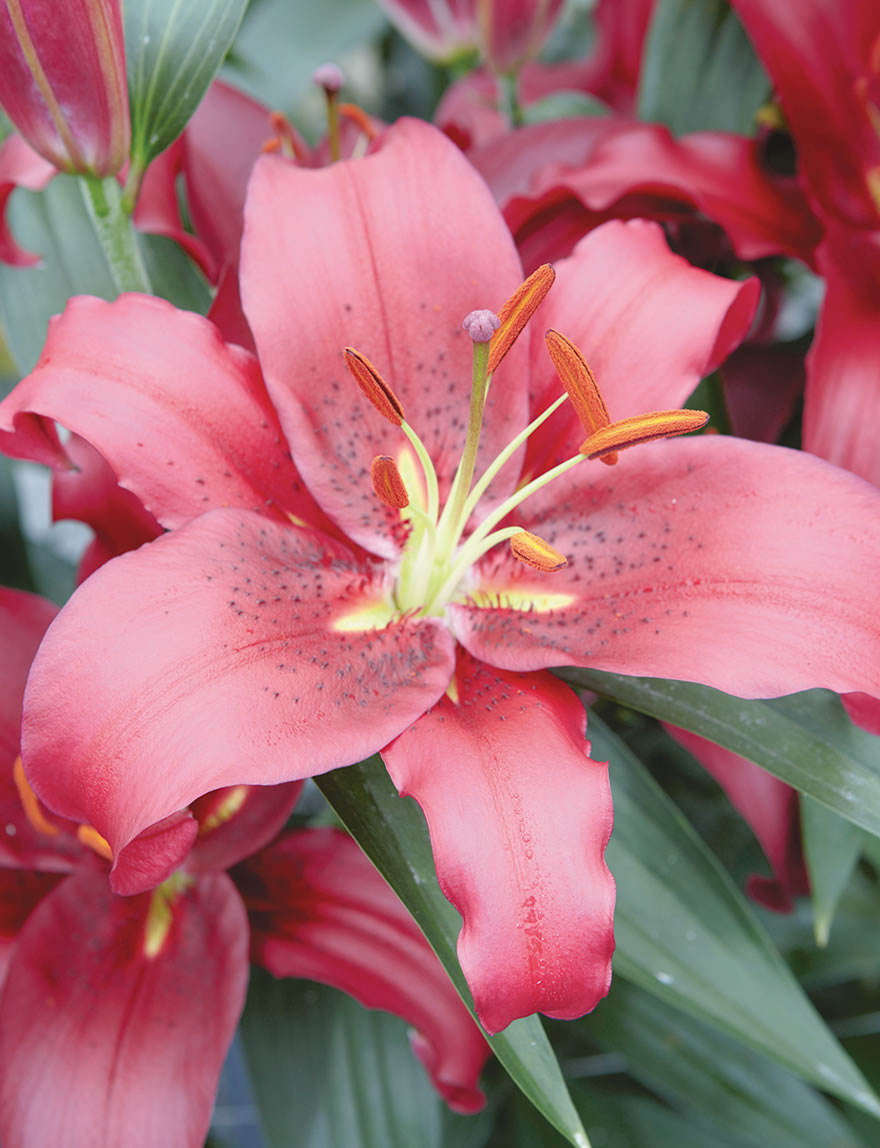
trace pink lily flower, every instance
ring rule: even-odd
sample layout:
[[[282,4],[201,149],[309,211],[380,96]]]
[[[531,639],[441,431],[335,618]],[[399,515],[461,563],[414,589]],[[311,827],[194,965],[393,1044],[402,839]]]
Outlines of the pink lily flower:
[[[62,6],[50,0],[8,0],[0,10],[0,104],[16,127],[35,151],[61,171],[104,177],[117,173],[127,158],[130,132],[121,0],[66,0]]]
[[[42,807],[13,762],[18,754],[20,712],[26,670],[56,607],[31,595],[0,588],[0,624],[4,653],[0,701],[0,964],[0,1137],[9,1145],[63,1144],[85,1148],[99,1142],[148,1147],[162,1142],[201,1146],[208,1128],[219,1074],[244,1001],[248,972],[249,913],[251,958],[278,976],[305,977],[339,987],[369,1006],[393,1011],[414,1026],[413,1046],[439,1092],[456,1111],[475,1112],[485,1103],[477,1082],[489,1049],[409,914],[351,838],[332,829],[290,831],[267,845],[283,825],[302,787],[296,782],[273,788],[239,787],[206,795],[186,812],[198,836],[182,867],[153,892],[124,898],[109,891],[106,845],[92,828],[63,820]]]
[[[209,323],[152,298],[76,299],[53,325],[41,364],[0,406],[0,445],[11,454],[69,466],[51,420],[60,421],[99,449],[117,478],[170,533],[103,566],[85,582],[52,627],[33,666],[25,708],[23,754],[30,783],[50,809],[96,827],[114,853],[113,888],[130,893],[149,886],[149,873],[128,856],[139,835],[210,790],[237,784],[269,784],[324,772],[381,751],[398,790],[415,796],[427,814],[441,886],[465,919],[458,954],[489,1032],[533,1011],[571,1018],[593,1007],[610,981],[612,882],[602,860],[612,818],[605,766],[587,757],[582,703],[546,669],[567,664],[699,681],[749,697],[820,686],[874,690],[880,638],[868,588],[880,561],[875,531],[880,492],[813,457],[717,436],[642,445],[611,470],[586,458],[628,445],[659,416],[631,417],[657,406],[667,434],[669,411],[743,338],[754,312],[758,285],[718,279],[670,254],[656,225],[615,223],[591,233],[561,265],[539,320],[585,344],[610,406],[586,439],[540,339],[526,332],[499,365],[484,403],[473,496],[450,494],[463,449],[478,445],[465,410],[475,351],[460,325],[464,314],[513,296],[522,275],[513,242],[485,186],[456,148],[428,125],[404,120],[380,136],[367,157],[311,172],[272,156],[260,160],[251,181],[243,242],[241,295],[261,361],[223,343]],[[363,398],[339,359],[347,342],[367,392]],[[564,376],[581,360],[552,337]],[[568,378],[573,402],[584,412],[584,390]]]

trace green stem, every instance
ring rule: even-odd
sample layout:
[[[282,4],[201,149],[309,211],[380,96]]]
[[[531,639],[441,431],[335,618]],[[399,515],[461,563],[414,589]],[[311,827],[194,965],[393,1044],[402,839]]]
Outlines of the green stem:
[[[106,259],[114,282],[119,292],[133,291],[151,293],[150,281],[139,251],[132,222],[122,203],[123,192],[114,178],[101,179],[82,177],[80,181],[84,198],[92,223]]]
[[[499,109],[511,128],[517,128],[523,126],[525,121],[523,110],[518,94],[518,75],[514,73],[496,74],[496,79],[499,95]]]

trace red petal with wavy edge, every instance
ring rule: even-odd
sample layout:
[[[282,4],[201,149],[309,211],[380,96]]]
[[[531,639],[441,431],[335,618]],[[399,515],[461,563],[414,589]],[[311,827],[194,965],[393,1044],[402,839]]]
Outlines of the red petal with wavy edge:
[[[239,786],[216,791],[196,800],[190,810],[199,823],[199,837],[186,863],[186,872],[193,874],[226,870],[264,847],[280,832],[295,806],[304,785],[298,781],[276,786]]]
[[[369,1008],[381,1008],[403,1018],[418,1031],[412,1044],[437,1090],[454,1110],[467,1113],[479,1111],[486,1102],[477,1080],[490,1050],[457,994],[446,973],[407,910],[352,839],[337,830],[322,827],[289,834],[236,870],[234,876],[251,915],[252,959],[278,977],[306,977],[343,990]]]
[[[6,207],[10,195],[18,186],[34,191],[41,190],[56,174],[55,167],[32,150],[19,135],[12,134],[0,146],[0,262],[19,267],[32,266],[40,261],[40,254],[29,254],[17,244],[5,220]]]
[[[120,851],[144,830],[208,792],[231,784],[268,784],[299,779],[364,758],[395,736],[441,696],[453,670],[453,640],[438,619],[399,619],[380,629],[337,629],[341,618],[385,602],[389,590],[381,571],[336,542],[241,511],[214,511],[101,568],[81,586],[46,636],[28,684],[22,743],[25,767],[36,792],[57,813],[92,825],[109,843],[120,867]]]
[[[877,335],[880,318],[880,295],[877,285],[880,274],[880,232],[869,233],[834,229],[819,251],[819,266],[826,279],[826,291],[814,341],[807,358],[807,385],[804,410],[803,437],[804,448],[856,473],[880,486],[880,451],[877,440],[877,428],[880,423],[880,388],[878,384]]]
[[[869,171],[880,172],[880,139],[875,120],[879,89],[876,56],[880,27],[875,0],[852,0],[847,5],[844,18],[835,0],[800,0],[796,5],[767,3],[763,0],[731,0],[776,88],[787,122],[793,134],[806,183],[825,212],[857,226],[876,227],[880,221],[880,205],[870,193],[866,177]]]
[[[76,519],[90,525],[96,535],[82,558],[78,571],[78,582],[82,581],[109,559],[152,540],[162,533],[162,528],[134,494],[118,485],[115,476],[101,454],[77,435],[71,435],[64,447],[75,468],[55,471],[52,484],[52,520]]]
[[[0,406],[0,429],[29,433],[40,420],[56,420],[87,439],[106,459],[122,487],[132,491],[162,524],[172,528],[213,507],[238,506],[286,521],[291,513],[319,526],[325,521],[300,481],[253,357],[239,348],[225,344],[209,321],[157,298],[131,294],[109,303],[90,297],[71,298],[63,315],[51,321],[48,338],[37,366]],[[3,449],[15,457],[35,457],[28,443],[7,438]]]
[[[0,1033],[0,1137],[9,1148],[34,1144],[92,1148],[97,1144],[149,1148],[162,1144],[200,1147],[208,1129],[218,1077],[243,1004],[247,979],[247,924],[244,907],[226,875],[207,876],[177,900],[166,940],[154,958],[145,953],[145,928],[151,897],[119,898],[108,891],[105,879],[83,871],[66,880],[38,906],[20,933],[0,1003],[4,1020]]]
[[[518,521],[569,558],[568,567],[545,576],[509,559],[489,557],[484,563],[477,605],[452,605],[447,609],[458,639],[476,656],[496,665],[525,670],[572,663],[621,673],[697,681],[743,697],[774,696],[814,687],[880,693],[880,619],[875,605],[880,558],[880,491],[850,474],[804,453],[717,435],[647,444],[628,453],[612,471],[588,462],[540,492],[516,512]]]
[[[772,175],[763,167],[760,144],[755,140],[723,133],[694,133],[675,139],[664,125],[625,123],[612,124],[599,135],[587,161],[577,166],[560,156],[559,162],[547,164],[542,136],[552,125],[532,130],[531,141],[537,162],[527,191],[502,202],[506,220],[517,238],[535,214],[572,196],[596,218],[593,227],[610,213],[626,218],[637,214],[661,220],[696,218],[697,212],[721,225],[741,259],[750,261],[783,252],[812,263],[814,250],[821,237],[821,228],[794,179]],[[528,152],[517,160],[520,171],[528,162]],[[498,169],[490,153],[489,162]]]
[[[472,369],[472,344],[460,325],[471,309],[500,307],[522,281],[521,267],[509,234],[485,184],[446,137],[421,121],[402,120],[378,137],[375,150],[365,157],[309,172],[273,156],[259,160],[249,188],[241,274],[242,297],[267,382],[304,479],[324,510],[357,542],[388,558],[398,553],[391,531],[399,516],[377,499],[366,476],[377,453],[398,457],[410,449],[401,431],[383,420],[362,396],[343,365],[342,348],[352,346],[373,361],[403,405],[407,419],[426,444],[439,476],[442,497],[447,492],[465,441]],[[526,347],[517,343],[498,370],[487,404],[480,456],[483,466],[524,426]],[[513,489],[517,476],[512,466],[505,469],[498,491]]]
[[[517,1018],[538,1012],[566,1020],[593,1010],[610,986],[614,881],[603,860],[611,830],[612,809],[606,764],[590,760],[584,708],[570,689],[546,673],[524,675],[496,671],[461,652],[450,694],[382,752],[388,770],[401,795],[414,796],[426,814],[440,887],[464,918],[457,954],[474,996],[476,1014],[489,1033],[496,1033]]]
[[[608,405],[612,420],[682,405],[701,378],[715,369],[746,335],[758,302],[759,286],[755,279],[740,284],[695,268],[669,250],[659,225],[641,221],[611,222],[581,240],[571,257],[556,266],[557,279],[536,319],[543,328],[557,328],[582,349]],[[530,439],[525,470],[531,476],[576,453],[583,438],[583,427],[567,404]],[[542,339],[531,340],[531,410],[537,415],[563,392]]]
[[[664,723],[664,728],[676,741],[689,751],[721,786],[734,806],[753,830],[773,870],[774,878],[751,875],[746,883],[749,893],[764,906],[778,912],[790,912],[794,907],[793,898],[809,893],[807,872],[801,844],[798,797],[794,789],[748,760],[696,734]]]
[[[851,720],[865,731],[875,735],[880,735],[880,699],[860,692],[841,695],[841,700]]]

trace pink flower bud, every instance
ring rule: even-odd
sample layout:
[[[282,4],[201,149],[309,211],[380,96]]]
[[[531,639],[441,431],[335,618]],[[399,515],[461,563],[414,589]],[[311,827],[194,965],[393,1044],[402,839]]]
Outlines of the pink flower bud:
[[[4,0],[0,5],[0,104],[30,146],[61,170],[104,177],[115,174],[126,161],[130,139],[121,0]]]
[[[563,6],[563,0],[477,0],[477,12],[482,54],[487,65],[496,73],[514,73],[530,60],[537,56],[560,14]]]

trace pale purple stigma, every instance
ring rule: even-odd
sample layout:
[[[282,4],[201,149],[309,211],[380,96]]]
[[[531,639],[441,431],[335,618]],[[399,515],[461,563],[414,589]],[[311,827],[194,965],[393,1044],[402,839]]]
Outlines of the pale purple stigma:
[[[344,76],[342,71],[336,64],[326,63],[316,68],[312,74],[312,82],[321,87],[329,94],[337,94],[344,85]]]
[[[475,343],[486,343],[490,341],[494,333],[502,325],[499,318],[493,311],[486,309],[470,311],[461,324]]]

